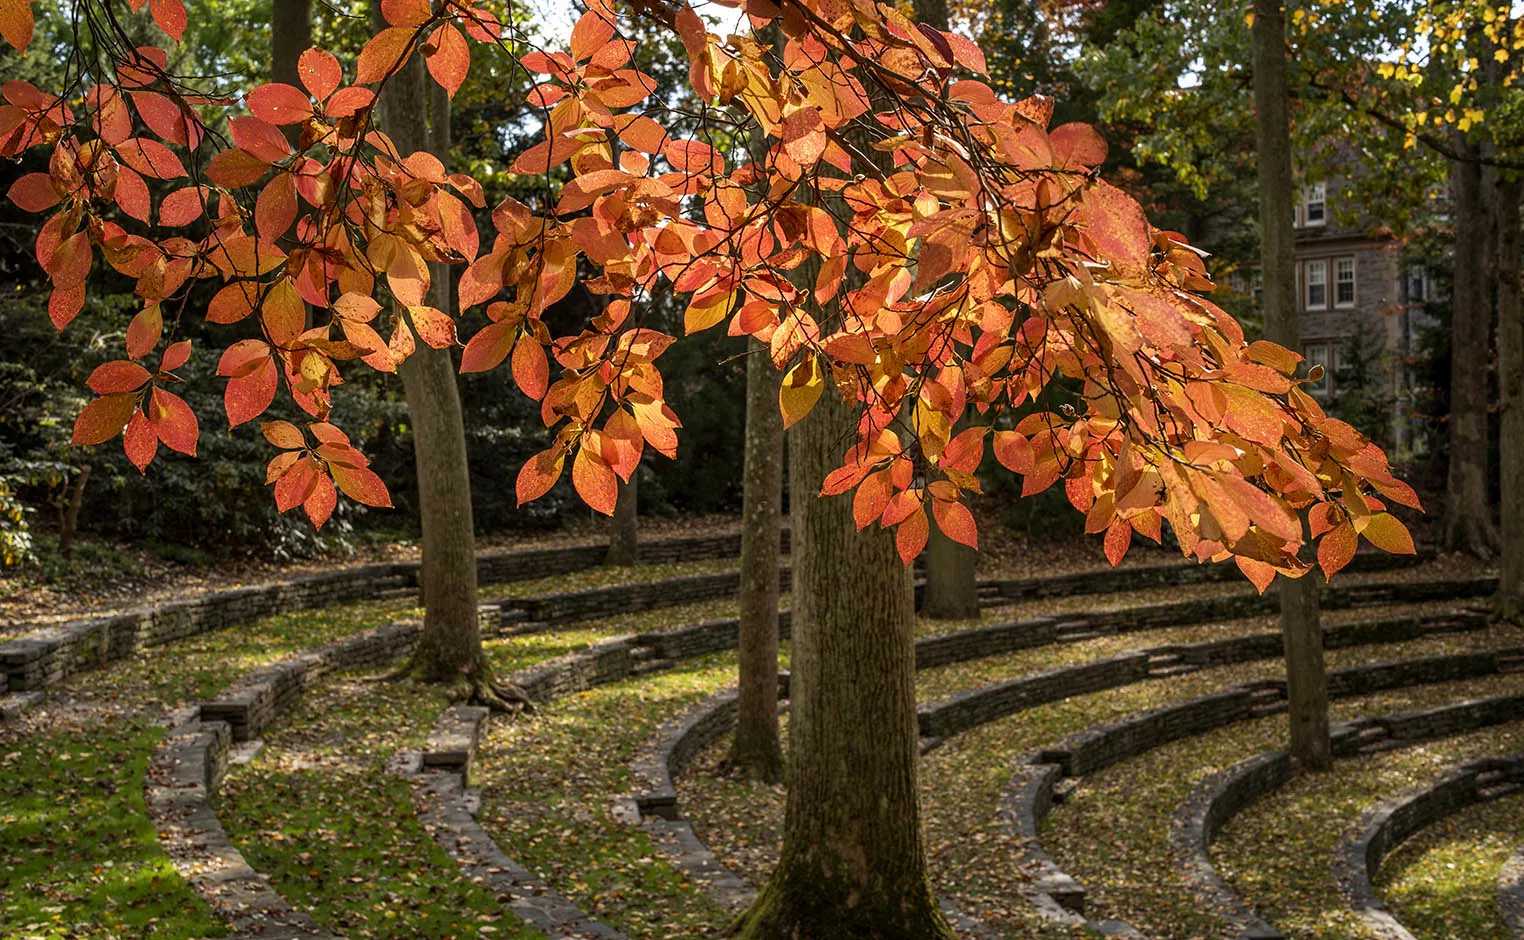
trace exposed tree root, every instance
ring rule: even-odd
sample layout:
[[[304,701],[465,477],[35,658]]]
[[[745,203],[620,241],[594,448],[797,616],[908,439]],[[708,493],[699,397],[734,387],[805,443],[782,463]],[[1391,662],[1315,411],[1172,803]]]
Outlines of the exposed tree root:
[[[1500,533],[1490,520],[1483,520],[1457,515],[1450,518],[1445,526],[1444,544],[1447,549],[1467,553],[1485,562],[1495,558],[1501,545]]]
[[[499,683],[489,676],[466,679],[463,698],[471,704],[485,706],[496,712],[533,714],[536,710],[534,703],[523,689],[511,683]]]

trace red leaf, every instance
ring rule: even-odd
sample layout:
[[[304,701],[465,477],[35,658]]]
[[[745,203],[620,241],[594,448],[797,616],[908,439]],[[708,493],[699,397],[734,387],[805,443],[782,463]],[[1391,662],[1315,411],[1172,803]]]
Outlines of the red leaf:
[[[87,382],[88,386],[99,395],[109,395],[136,391],[150,380],[150,373],[142,366],[135,362],[124,360],[118,360],[102,364],[93,370]]]
[[[902,562],[907,566],[911,565],[924,548],[929,536],[929,523],[923,509],[919,509],[900,522],[896,530],[896,546]]]
[[[166,146],[158,141],[147,138],[130,138],[116,147],[116,152],[121,161],[143,175],[161,179],[173,179],[188,175],[179,158]]]
[[[234,144],[243,151],[270,164],[278,163],[291,155],[292,151],[289,143],[276,126],[257,117],[239,116],[230,119],[229,128]]]
[[[129,95],[142,120],[158,137],[175,144],[194,148],[200,141],[200,127],[196,119],[186,113],[179,103],[164,95],[147,91],[131,91]]]
[[[574,487],[585,503],[591,508],[606,515],[612,516],[617,502],[617,478],[613,470],[598,456],[585,446],[578,450],[573,462],[572,475]]]
[[[163,326],[162,314],[158,304],[151,304],[134,316],[127,329],[125,341],[126,349],[130,358],[139,359],[148,354],[157,344],[162,334]]]
[[[1104,540],[1104,550],[1107,558],[1113,567],[1119,565],[1131,545],[1132,527],[1126,520],[1117,519],[1112,522],[1108,528]]]
[[[177,227],[189,224],[200,218],[205,213],[202,188],[195,186],[187,186],[166,195],[160,203],[159,214],[159,223],[164,226]]]
[[[140,409],[134,409],[127,424],[124,436],[124,452],[129,459],[142,473],[146,473],[146,468],[156,454],[158,443],[158,439],[148,419]]]
[[[156,387],[153,391],[149,408],[149,420],[160,440],[172,449],[194,457],[199,431],[197,420],[188,404],[178,396]]]
[[[306,501],[315,487],[318,475],[315,463],[309,458],[302,458],[290,466],[275,483],[274,494],[278,511],[284,512]]]
[[[1018,431],[996,431],[993,440],[993,451],[998,462],[1013,472],[1021,474],[1030,474],[1034,468],[1034,453],[1030,441]]]
[[[80,231],[62,240],[53,251],[45,266],[56,288],[67,289],[83,285],[88,276],[93,258],[93,251],[87,231]]]
[[[56,328],[61,331],[78,315],[82,308],[85,296],[83,285],[71,288],[53,290],[49,299],[49,316]]]
[[[516,489],[517,505],[521,506],[538,498],[552,488],[561,475],[564,463],[564,455],[556,447],[537,454],[525,462],[516,478]]]
[[[136,407],[136,394],[123,393],[104,396],[93,400],[86,405],[77,418],[73,431],[71,442],[78,445],[93,445],[102,443],[116,436],[124,428]]]
[[[23,175],[14,181],[7,194],[12,203],[25,211],[37,213],[44,211],[59,203],[62,198],[54,186],[51,176],[46,173],[37,172]]]
[[[430,37],[430,45],[435,46],[426,53],[426,63],[429,72],[452,99],[463,83],[469,71],[470,63],[470,52],[465,39],[456,28],[448,24],[441,24]]]
[[[266,356],[247,373],[230,379],[225,390],[224,403],[231,429],[264,413],[273,401],[278,384],[278,371],[274,360]]]
[[[280,126],[301,123],[312,115],[311,102],[306,94],[293,86],[282,83],[268,83],[254,88],[246,95],[246,102],[251,112],[263,121]]]
[[[548,387],[549,366],[547,357],[542,346],[530,334],[524,333],[513,349],[512,372],[516,383],[521,391],[533,400],[539,401],[544,398]]]
[[[151,200],[147,185],[141,176],[128,167],[119,167],[114,196],[116,203],[128,215],[146,224],[150,222],[151,208]]]
[[[977,549],[977,527],[971,511],[961,502],[937,499],[933,501],[933,513],[940,531],[949,538],[971,548]]]
[[[191,352],[192,345],[190,340],[184,340],[171,345],[165,352],[161,360],[160,372],[170,372],[185,364],[188,360]]]
[[[262,189],[256,201],[255,214],[256,227],[261,237],[272,243],[286,234],[295,222],[298,206],[295,180],[289,173],[278,173]]]
[[[337,501],[337,496],[333,482],[328,475],[320,473],[315,478],[312,489],[302,504],[304,511],[315,528],[320,528],[329,519]]]
[[[342,72],[339,62],[332,54],[317,48],[310,48],[301,54],[298,64],[298,70],[301,81],[313,98],[322,101],[326,101],[342,81]]]
[[[270,166],[264,161],[237,148],[219,152],[213,156],[207,167],[206,174],[209,179],[221,186],[232,189],[250,186],[264,176]]]
[[[150,10],[155,23],[176,42],[180,41],[187,26],[187,15],[182,0],[150,0]]]
[[[363,467],[353,467],[331,462],[329,467],[335,481],[346,496],[366,505],[382,508],[389,508],[393,505],[384,482],[373,472]]]

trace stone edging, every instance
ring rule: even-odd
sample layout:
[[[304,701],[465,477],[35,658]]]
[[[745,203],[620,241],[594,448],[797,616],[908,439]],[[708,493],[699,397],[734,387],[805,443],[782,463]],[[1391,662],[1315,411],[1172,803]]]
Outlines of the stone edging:
[[[382,664],[411,652],[421,628],[417,622],[398,622],[324,645],[252,671],[216,700],[194,705],[163,720],[170,730],[158,745],[149,767],[144,796],[161,845],[179,873],[238,935],[275,940],[331,940],[332,936],[305,914],[292,908],[260,873],[251,868],[229,838],[211,806],[226,771],[231,744],[252,739],[296,702],[310,681],[333,672]]]
[[[545,933],[550,940],[629,940],[622,933],[588,915],[546,885],[536,876],[504,853],[475,819],[481,802],[478,792],[470,788],[471,767],[489,710],[481,707],[455,706],[444,710],[422,752],[402,752],[393,760],[391,770],[409,781],[418,817],[435,841],[453,858],[466,876],[493,894],[506,909]]]
[[[224,590],[182,600],[173,600],[44,628],[0,643],[0,720],[6,720],[40,700],[35,693],[69,676],[129,657],[141,649],[275,615],[403,594],[417,588],[418,568],[416,561],[362,565],[337,571],[298,575],[288,580]],[[477,558],[479,580],[485,583],[527,580],[572,572],[602,564],[607,545],[596,544],[547,549],[526,549],[485,553]],[[739,552],[739,533],[664,539],[641,544],[642,558],[655,563],[729,557]]]
[[[1383,905],[1374,887],[1374,877],[1386,855],[1417,831],[1468,806],[1524,792],[1524,755],[1476,759],[1459,765],[1429,783],[1418,785],[1363,812],[1352,833],[1342,840],[1336,850],[1333,867],[1343,895],[1371,933],[1382,940],[1415,940],[1411,933]]]
[[[1051,805],[1062,800],[1073,785],[1069,782],[1165,744],[1239,721],[1269,715],[1284,708],[1284,683],[1277,679],[1233,687],[1185,702],[1147,710],[1070,735],[1052,747],[1039,749],[1024,755],[1003,796],[997,818],[1019,844],[1020,870],[1038,873],[1028,898],[1041,913],[1068,924],[1083,914],[1085,889],[1047,856],[1037,832]],[[1524,694],[1458,703],[1406,714],[1362,718],[1333,728],[1336,753],[1370,752],[1524,717]],[[1494,674],[1502,657],[1478,659],[1471,653],[1357,667],[1330,673],[1330,697],[1364,694],[1375,689],[1403,688],[1454,679],[1458,668],[1479,670],[1472,675]],[[1335,682],[1334,675],[1362,677]],[[1070,913],[1054,917],[1055,907]]]
[[[1500,918],[1512,937],[1517,938],[1524,938],[1524,846],[1520,846],[1504,864],[1498,879],[1496,894],[1496,903]]]

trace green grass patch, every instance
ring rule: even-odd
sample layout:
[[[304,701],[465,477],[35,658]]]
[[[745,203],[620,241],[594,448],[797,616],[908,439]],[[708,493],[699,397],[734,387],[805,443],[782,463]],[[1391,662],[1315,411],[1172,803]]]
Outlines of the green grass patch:
[[[409,783],[386,772],[385,763],[401,748],[419,746],[447,703],[440,691],[412,683],[339,680],[309,694],[290,719],[267,737],[267,746],[253,762],[230,773],[222,788],[220,819],[251,865],[266,875],[282,896],[330,929],[356,939],[492,937],[532,940],[543,935],[504,912],[490,893],[468,880],[413,814]]]
[[[201,898],[181,879],[159,847],[143,801],[145,769],[162,732],[137,720],[111,721],[90,730],[27,738],[8,746],[0,770],[0,936],[34,938],[186,938],[222,935],[226,930]]]
[[[549,703],[534,717],[494,721],[480,756],[480,782],[484,800],[481,821],[503,849],[585,910],[637,939],[716,936],[729,917],[665,860],[643,832],[617,822],[609,815],[609,797],[629,789],[628,764],[643,741],[657,726],[689,704],[735,683],[735,662],[733,654],[696,659],[679,669],[596,689]]]

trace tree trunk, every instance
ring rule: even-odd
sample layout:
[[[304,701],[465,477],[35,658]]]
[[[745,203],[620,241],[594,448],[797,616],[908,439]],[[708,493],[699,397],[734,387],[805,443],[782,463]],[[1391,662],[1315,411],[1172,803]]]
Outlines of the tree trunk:
[[[271,53],[270,80],[302,88],[298,66],[300,54],[312,46],[311,0],[274,0],[272,8]]]
[[[1482,172],[1476,147],[1462,144],[1459,149],[1471,159],[1451,163],[1452,199],[1455,223],[1454,284],[1452,295],[1452,348],[1449,459],[1444,534],[1444,546],[1490,560],[1499,546],[1498,533],[1492,519],[1488,488],[1488,372],[1491,325],[1488,279],[1488,217],[1481,186]]]
[[[399,367],[413,429],[422,538],[421,594],[425,600],[425,625],[407,672],[417,680],[450,685],[453,695],[507,709],[509,699],[527,704],[521,692],[497,688],[484,654],[480,635],[471,495],[462,411],[451,351],[435,349],[418,340],[416,351]],[[448,98],[429,94],[420,60],[416,56],[405,69],[388,80],[376,108],[384,129],[404,156],[424,149],[448,163],[449,119]],[[448,266],[430,264],[429,304],[449,313],[452,309]],[[379,18],[379,5],[373,7],[373,17]]]
[[[638,529],[637,498],[637,482],[639,470],[638,466],[628,481],[618,481],[616,507],[610,523],[609,545],[605,560],[605,564],[619,566],[634,566],[638,559],[637,533]]]
[[[925,563],[925,583],[921,609],[922,616],[932,619],[943,620],[977,619],[980,611],[975,568],[977,553],[972,549],[947,537],[932,519],[927,549],[924,555]]]
[[[773,875],[738,927],[746,940],[930,940],[954,936],[938,909],[924,864],[918,785],[919,760],[915,700],[913,591],[909,573],[899,560],[892,533],[873,527],[859,531],[853,521],[850,498],[803,496],[792,503],[793,629],[788,793],[782,854]],[[790,446],[790,487],[797,494],[818,494],[827,473],[839,464],[839,448],[855,427],[853,411],[828,387],[810,415],[794,428]]]
[[[61,518],[58,550],[61,555],[66,556],[70,554],[77,531],[78,518],[83,498],[84,491],[92,472],[92,465],[86,464],[81,469],[74,483],[67,506]]]
[[[1524,284],[1521,280],[1520,227],[1521,180],[1513,174],[1498,172],[1496,186],[1496,274],[1499,328],[1501,426],[1500,431],[1500,506],[1502,549],[1499,606],[1502,616],[1519,623],[1524,617]]]
[[[1254,83],[1266,338],[1298,352],[1300,348],[1299,308],[1295,285],[1295,249],[1292,217],[1294,205],[1284,13],[1280,0],[1253,0]],[[1327,686],[1315,574],[1296,579],[1278,577],[1287,683],[1291,752],[1307,770],[1325,770],[1331,765]]]
[[[770,360],[767,348],[753,338],[748,344],[740,589],[738,717],[730,758],[731,766],[746,776],[774,783],[782,778],[783,764],[777,713],[778,617],[780,591],[782,463],[783,426],[777,398],[782,377]]]

